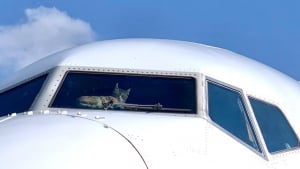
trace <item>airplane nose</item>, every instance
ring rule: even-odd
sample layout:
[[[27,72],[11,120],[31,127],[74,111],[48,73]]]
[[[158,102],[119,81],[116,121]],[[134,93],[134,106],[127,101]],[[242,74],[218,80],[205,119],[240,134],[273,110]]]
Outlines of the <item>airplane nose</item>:
[[[0,121],[0,160],[1,168],[20,169],[18,168],[42,169],[68,169],[119,168],[147,168],[141,157],[130,143],[113,130],[99,122],[89,120],[82,118],[63,115],[18,115],[7,120]]]

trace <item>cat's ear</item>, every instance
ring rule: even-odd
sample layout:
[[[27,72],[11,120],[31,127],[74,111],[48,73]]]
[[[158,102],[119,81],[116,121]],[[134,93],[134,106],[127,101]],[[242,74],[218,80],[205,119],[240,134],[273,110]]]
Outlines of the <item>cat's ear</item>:
[[[118,83],[116,83],[115,88],[116,89],[120,88],[118,87]]]
[[[130,87],[127,91],[128,95],[130,93],[131,89]]]

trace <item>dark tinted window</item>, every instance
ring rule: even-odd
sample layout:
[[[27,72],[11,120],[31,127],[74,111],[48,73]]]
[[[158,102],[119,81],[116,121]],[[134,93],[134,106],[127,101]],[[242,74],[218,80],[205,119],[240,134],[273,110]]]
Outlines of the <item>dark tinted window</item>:
[[[264,138],[268,149],[270,152],[274,152],[292,148],[298,146],[298,141],[297,137],[283,114],[280,109],[273,105],[257,100],[258,99],[249,98],[255,115],[258,123],[262,132]]]
[[[25,83],[14,88],[4,92],[0,94],[0,116],[6,115],[12,113],[17,113],[21,112],[28,111],[34,100],[41,88],[43,83],[46,78],[46,75],[40,77]]]
[[[254,148],[258,151],[261,152],[261,151],[258,145],[256,136],[255,136],[253,128],[251,124],[242,98],[239,92],[208,81],[208,101],[209,115],[212,120],[220,126],[244,142]]]
[[[149,111],[150,112],[157,111],[162,112],[185,113],[196,113],[196,86],[195,79],[191,77],[170,77],[142,75],[132,75],[110,74],[91,74],[75,72],[68,73],[58,93],[51,106],[51,107],[66,108],[104,109],[111,110]]]

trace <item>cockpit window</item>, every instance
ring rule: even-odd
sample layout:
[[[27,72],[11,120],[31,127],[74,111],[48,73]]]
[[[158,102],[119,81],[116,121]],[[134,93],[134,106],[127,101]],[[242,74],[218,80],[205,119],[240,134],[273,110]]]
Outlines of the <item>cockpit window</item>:
[[[279,108],[275,106],[270,104],[253,98],[249,98],[251,104],[255,115],[268,149],[271,153],[297,147],[299,144],[298,138],[289,124],[287,120]]]
[[[34,100],[41,88],[43,83],[48,75],[44,75],[42,76],[13,88],[2,93],[0,93],[0,116],[3,116],[12,113],[18,113],[26,111],[28,111]]]
[[[185,113],[192,114],[196,113],[196,83],[193,77],[166,76],[137,75],[119,74],[91,74],[79,72],[69,72],[64,81],[53,102],[50,107],[61,108],[71,108],[94,109],[117,110],[156,112]]]
[[[256,151],[261,152],[261,150],[258,144],[257,138],[255,134],[251,123],[249,119],[247,111],[243,100],[241,94],[237,91],[228,87],[212,82],[208,81],[207,85],[208,89],[208,104],[209,116],[211,119],[213,121],[221,127],[226,130],[233,135],[255,149]]]

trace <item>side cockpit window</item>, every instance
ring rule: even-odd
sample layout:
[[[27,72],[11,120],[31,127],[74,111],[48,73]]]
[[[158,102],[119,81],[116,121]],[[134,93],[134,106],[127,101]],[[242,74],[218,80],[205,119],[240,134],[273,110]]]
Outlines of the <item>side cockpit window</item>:
[[[14,113],[18,113],[26,111],[28,111],[41,88],[47,76],[48,75],[44,75],[42,76],[37,78],[6,91],[0,93],[0,116],[8,115],[9,114]]]
[[[258,123],[267,146],[269,152],[271,152],[271,153],[285,150],[297,147],[299,146],[299,141],[296,135],[283,114],[279,108],[275,106],[270,104],[250,97],[249,99],[251,104]]]
[[[209,117],[218,125],[230,133],[234,136],[242,141],[259,152],[261,152],[254,130],[248,116],[247,110],[241,95],[239,91],[224,86],[213,82],[208,81],[207,85],[208,91],[208,105]]]
[[[70,108],[93,109],[115,110],[134,111],[159,112],[181,113],[194,114],[196,113],[196,83],[195,78],[191,77],[169,76],[136,75],[124,74],[107,74],[101,73],[97,74],[78,72],[69,72],[66,76],[50,107],[59,108]]]

